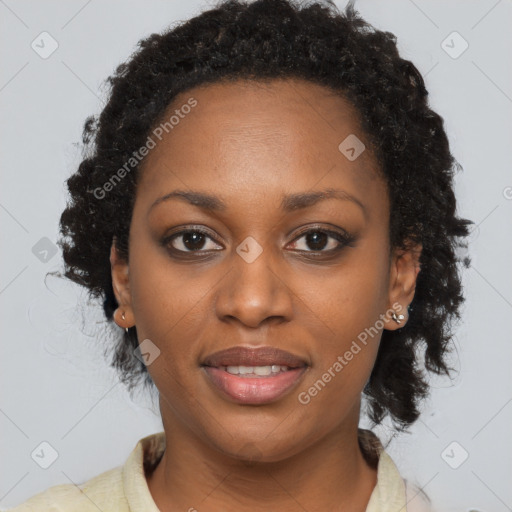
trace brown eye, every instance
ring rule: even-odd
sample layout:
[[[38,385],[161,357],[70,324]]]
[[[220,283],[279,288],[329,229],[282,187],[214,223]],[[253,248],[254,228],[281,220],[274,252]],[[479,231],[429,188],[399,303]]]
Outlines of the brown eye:
[[[302,234],[292,242],[293,248],[300,251],[311,252],[327,252],[334,251],[341,248],[345,245],[349,244],[352,240],[350,236],[340,233],[318,229],[312,229]]]
[[[213,241],[210,236],[203,232],[198,230],[190,230],[177,233],[166,239],[166,243],[174,250],[180,252],[193,252],[215,250],[220,246],[214,243],[208,243],[208,241],[214,242]]]

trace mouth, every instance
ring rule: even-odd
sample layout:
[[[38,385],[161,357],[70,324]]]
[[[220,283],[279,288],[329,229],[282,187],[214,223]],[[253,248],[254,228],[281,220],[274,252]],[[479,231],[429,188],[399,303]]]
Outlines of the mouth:
[[[299,368],[281,370],[274,372],[270,371],[270,375],[261,375],[261,373],[268,373],[270,367],[234,367],[248,373],[233,373],[233,367],[215,367],[203,366],[202,368],[207,376],[209,383],[213,385],[216,391],[220,391],[223,398],[227,398],[231,401],[240,404],[260,405],[274,402],[284,397],[298,384],[308,367],[304,366]]]
[[[239,404],[249,404],[258,405],[275,402],[289,393],[298,383],[310,365],[302,358],[273,347],[261,347],[257,349],[252,349],[245,347],[233,347],[233,348],[218,352],[207,357],[200,366],[215,390],[221,393],[222,397]]]

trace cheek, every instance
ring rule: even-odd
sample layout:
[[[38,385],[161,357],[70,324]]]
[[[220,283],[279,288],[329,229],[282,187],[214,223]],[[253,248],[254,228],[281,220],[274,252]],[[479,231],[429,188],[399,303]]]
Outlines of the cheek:
[[[150,339],[160,349],[165,361],[173,368],[188,366],[192,363],[194,354],[198,352],[199,333],[205,328],[208,293],[208,286],[183,265],[171,264],[160,249],[135,248],[130,257],[130,284],[133,310],[136,319],[139,341]]]
[[[179,413],[183,419],[190,416],[197,406],[195,397],[198,396],[197,377],[199,370],[197,358],[200,351],[201,333],[204,329],[206,300],[204,283],[190,277],[188,272],[180,271],[181,267],[164,261],[161,256],[151,258],[151,251],[146,250],[139,253],[135,250],[130,263],[130,284],[132,288],[132,304],[136,321],[139,344],[148,338],[158,349],[158,355],[147,368],[157,388],[166,408],[170,407]]]
[[[380,314],[385,312],[387,297],[386,293],[387,285],[386,265],[383,258],[374,258],[366,256],[359,250],[352,254],[338,266],[326,269],[321,273],[305,275],[298,282],[297,295],[306,306],[310,316],[317,319],[319,326],[323,326],[327,341],[335,348],[341,348],[366,328],[374,325]]]
[[[381,334],[381,330],[370,329],[376,319],[371,315],[371,310],[377,310],[371,287],[366,289],[362,286],[347,289],[352,291],[340,291],[338,287],[333,287],[332,281],[327,285],[321,298],[317,297],[313,310],[321,312],[323,320],[310,327],[315,343],[311,354],[313,366],[308,377],[297,392],[298,402],[306,407],[312,416],[323,416],[326,421],[322,428],[328,429],[328,426],[342,420],[344,415],[358,405],[362,391],[371,373],[378,351]]]
[[[361,251],[345,261],[343,265],[328,270],[329,275],[301,280],[300,290],[297,294],[307,306],[302,313],[304,322],[309,317],[310,327],[316,345],[312,354],[313,366],[310,377],[301,390],[307,392],[303,402],[315,401],[323,407],[330,404],[340,410],[340,399],[347,406],[358,398],[372,370],[377,354],[383,326],[380,315],[386,312],[386,262],[384,258],[372,256],[369,250],[365,256]]]

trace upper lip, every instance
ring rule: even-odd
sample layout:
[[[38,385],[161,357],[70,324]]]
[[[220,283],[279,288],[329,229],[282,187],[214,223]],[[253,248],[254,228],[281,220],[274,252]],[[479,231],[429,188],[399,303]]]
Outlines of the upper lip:
[[[238,346],[216,352],[206,357],[201,365],[206,366],[216,367],[225,366],[264,366],[277,365],[295,368],[307,366],[306,361],[300,357],[286,351],[271,346],[267,346],[256,348],[250,348],[242,346]]]

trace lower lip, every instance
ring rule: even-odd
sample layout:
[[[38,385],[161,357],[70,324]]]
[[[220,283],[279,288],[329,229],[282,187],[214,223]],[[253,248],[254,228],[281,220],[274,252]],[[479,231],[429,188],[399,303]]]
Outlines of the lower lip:
[[[280,398],[292,389],[306,371],[307,367],[303,367],[289,370],[272,376],[244,377],[231,374],[221,369],[213,367],[202,366],[208,376],[211,383],[212,383],[227,396],[237,403],[244,404],[263,404],[273,402]]]

